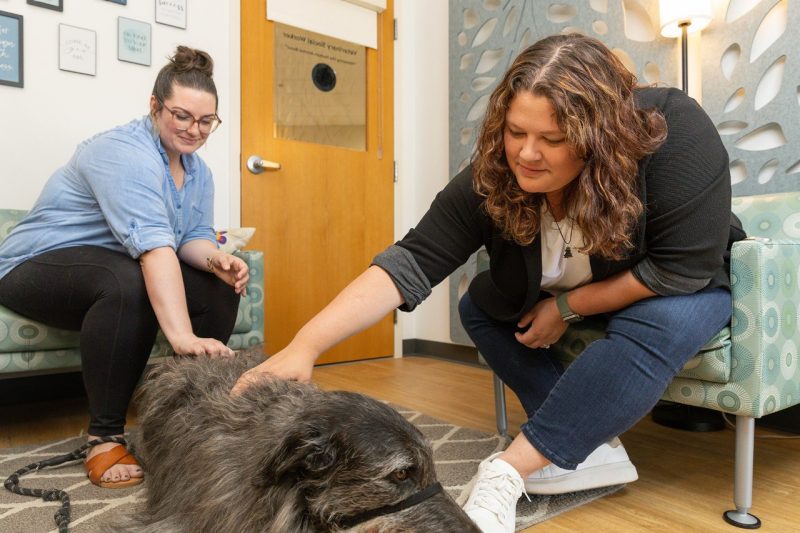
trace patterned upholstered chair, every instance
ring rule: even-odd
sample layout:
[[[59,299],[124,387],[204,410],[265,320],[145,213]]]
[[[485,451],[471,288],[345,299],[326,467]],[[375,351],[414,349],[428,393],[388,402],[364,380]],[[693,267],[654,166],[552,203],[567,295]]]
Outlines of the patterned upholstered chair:
[[[79,336],[77,332],[52,328],[21,316],[0,305],[0,379],[37,374],[78,370],[80,366]],[[233,350],[262,343],[264,338],[263,315],[263,301],[264,263],[263,253],[259,251],[236,252],[247,262],[250,272],[250,280],[246,297],[241,299],[233,334],[228,344]],[[0,209],[0,242],[24,215],[26,211]],[[159,332],[150,357],[150,361],[173,354],[172,350],[163,333]]]
[[[755,419],[800,403],[800,324],[798,317],[800,294],[800,193],[792,192],[733,198],[733,211],[739,216],[748,235],[747,239],[734,244],[731,253],[731,271],[733,308],[731,324],[710,340],[697,356],[691,359],[665,391],[664,400],[721,411],[736,415],[736,441],[734,495],[735,511],[727,511],[723,517],[731,524],[747,528],[759,527],[760,521],[751,514]],[[576,358],[588,344],[603,336],[605,327],[601,319],[592,317],[571,327],[554,347],[566,363]],[[503,435],[507,430],[504,387],[495,375],[495,392],[498,429]]]

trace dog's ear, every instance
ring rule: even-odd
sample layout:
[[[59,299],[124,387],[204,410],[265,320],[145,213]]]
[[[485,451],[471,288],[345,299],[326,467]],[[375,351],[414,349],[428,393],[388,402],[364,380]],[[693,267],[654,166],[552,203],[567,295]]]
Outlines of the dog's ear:
[[[301,423],[298,427],[291,431],[260,465],[261,479],[263,485],[273,485],[282,483],[287,481],[293,483],[304,480],[322,477],[337,463],[337,447],[332,434],[310,423]]]

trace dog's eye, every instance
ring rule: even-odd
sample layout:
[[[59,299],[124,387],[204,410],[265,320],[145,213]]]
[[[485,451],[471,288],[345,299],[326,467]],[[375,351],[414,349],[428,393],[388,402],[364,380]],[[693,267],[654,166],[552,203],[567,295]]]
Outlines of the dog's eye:
[[[405,481],[409,476],[409,471],[405,469],[400,469],[393,472],[393,475],[396,481]]]

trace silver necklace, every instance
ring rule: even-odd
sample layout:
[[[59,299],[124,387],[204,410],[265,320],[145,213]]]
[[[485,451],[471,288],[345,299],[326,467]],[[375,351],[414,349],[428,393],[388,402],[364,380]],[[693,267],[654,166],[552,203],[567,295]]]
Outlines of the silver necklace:
[[[560,236],[565,245],[565,248],[563,256],[565,258],[570,258],[573,256],[570,245],[572,238],[573,234],[574,224],[570,223],[569,239],[565,238],[565,237],[561,230],[557,220],[555,219],[555,215],[553,210],[548,200],[546,198],[547,205],[552,217],[555,223]]]

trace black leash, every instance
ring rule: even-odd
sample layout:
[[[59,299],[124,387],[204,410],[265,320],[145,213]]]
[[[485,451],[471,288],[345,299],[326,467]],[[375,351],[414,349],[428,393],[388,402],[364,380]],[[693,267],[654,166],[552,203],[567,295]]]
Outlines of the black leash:
[[[367,521],[378,517],[398,512],[414,506],[442,491],[443,489],[441,483],[437,482],[397,503],[380,507],[376,509],[370,510],[351,517],[346,517],[338,522],[339,526],[348,529]]]
[[[47,467],[59,465],[68,462],[85,458],[87,450],[95,445],[107,442],[119,443],[127,447],[127,441],[121,437],[102,437],[88,442],[72,452],[30,464],[16,471],[5,480],[4,487],[11,492],[23,496],[40,497],[46,502],[61,500],[61,507],[54,515],[55,522],[59,529],[59,533],[67,533],[71,515],[70,499],[66,491],[58,489],[31,489],[18,486],[20,477]]]

